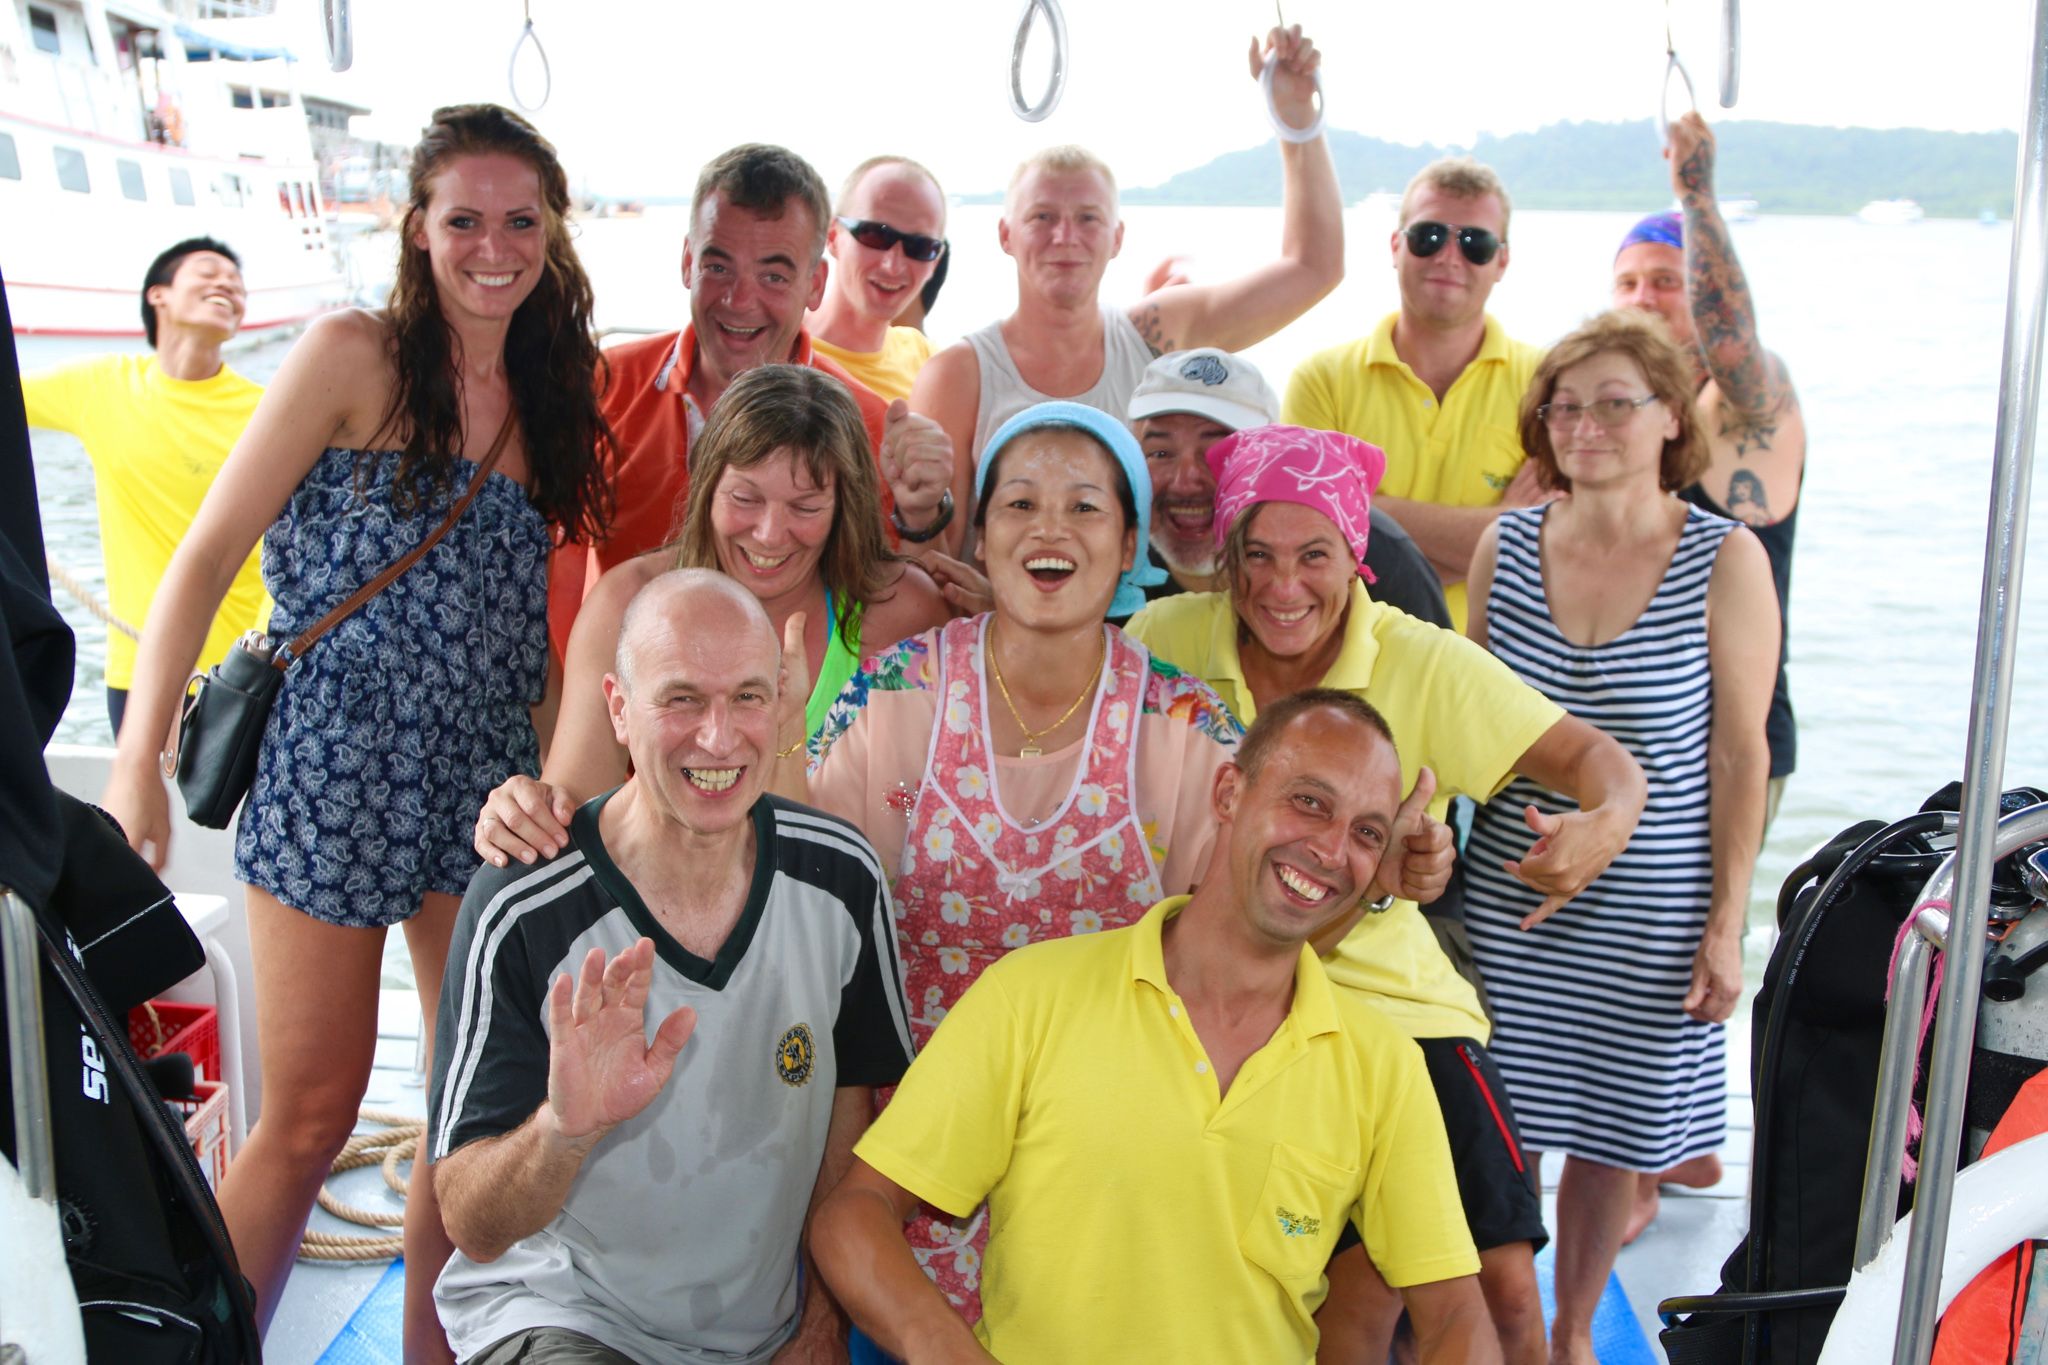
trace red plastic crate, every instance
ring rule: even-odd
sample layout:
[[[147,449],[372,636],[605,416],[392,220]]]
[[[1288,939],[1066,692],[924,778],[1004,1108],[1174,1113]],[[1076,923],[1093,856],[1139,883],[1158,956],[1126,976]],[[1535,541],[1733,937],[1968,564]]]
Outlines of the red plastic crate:
[[[216,1082],[223,1078],[216,1007],[158,999],[137,1007],[129,1013],[129,1040],[136,1053],[145,1060],[172,1052],[184,1052],[193,1059],[197,1079]]]
[[[229,1162],[229,1135],[228,1088],[224,1083],[200,1081],[195,1084],[195,1099],[168,1101],[183,1117],[185,1131],[210,1188],[216,1190]]]

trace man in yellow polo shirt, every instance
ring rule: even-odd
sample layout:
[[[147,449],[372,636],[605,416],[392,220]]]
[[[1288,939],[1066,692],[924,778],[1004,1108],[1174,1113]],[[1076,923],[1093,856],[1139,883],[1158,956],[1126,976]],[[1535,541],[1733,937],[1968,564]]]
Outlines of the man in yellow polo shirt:
[[[1402,304],[1364,338],[1316,353],[1294,370],[1283,401],[1282,421],[1304,427],[1345,432],[1384,448],[1388,464],[1374,501],[1406,530],[1437,569],[1457,631],[1465,627],[1465,578],[1480,535],[1502,507],[1533,505],[1544,496],[1531,475],[1523,475],[1518,406],[1544,349],[1510,339],[1484,307],[1508,265],[1509,196],[1493,170],[1468,157],[1441,158],[1422,169],[1406,188],[1391,248]]]
[[[153,355],[117,354],[94,357],[22,378],[28,425],[68,432],[80,440],[93,467],[109,607],[119,621],[140,630],[171,555],[261,398],[262,388],[224,365],[221,348],[237,333],[247,301],[237,255],[226,245],[210,238],[192,238],[168,248],[153,261],[142,288],[141,318]],[[243,563],[213,622],[197,663],[202,670],[218,663],[234,640],[268,615],[259,567],[260,543]],[[136,654],[135,641],[117,626],[108,631],[105,679],[110,723],[118,734]]]
[[[1400,802],[1400,763],[1383,719],[1349,694],[1314,689],[1273,705],[1214,780],[1219,852],[1192,897],[1166,899],[1130,928],[1027,946],[989,968],[948,1016],[859,1146],[855,1165],[816,1216],[812,1246],[822,1274],[861,1328],[905,1360],[999,1359],[1012,1365],[1102,1360],[1313,1361],[1327,1265],[1348,1221],[1409,1307],[1425,1362],[1498,1362],[1498,1347],[1479,1289],[1441,1120],[1419,1050],[1373,1011],[1332,987],[1306,941],[1316,928],[1400,872],[1390,859],[1415,811]],[[921,1199],[964,1218],[986,1198],[992,1232],[983,1277],[984,1318],[971,1330],[919,1269],[901,1229]]]
[[[921,302],[921,292],[938,270],[945,251],[946,198],[931,171],[904,156],[884,155],[868,159],[855,168],[842,187],[827,236],[830,276],[822,302],[806,316],[814,349],[838,363],[884,400],[907,399],[915,379],[934,347],[922,330],[897,321]]]

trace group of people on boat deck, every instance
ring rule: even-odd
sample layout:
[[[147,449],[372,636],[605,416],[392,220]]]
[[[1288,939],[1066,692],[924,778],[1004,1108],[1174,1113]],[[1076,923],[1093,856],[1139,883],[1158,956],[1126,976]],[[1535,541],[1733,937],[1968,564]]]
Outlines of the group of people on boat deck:
[[[686,325],[599,352],[555,151],[525,119],[492,105],[440,109],[415,153],[391,302],[313,324],[235,434],[218,415],[252,389],[219,360],[241,317],[241,275],[217,241],[167,251],[142,295],[156,355],[25,380],[30,420],[85,436],[108,527],[154,518],[116,605],[146,619],[130,671],[108,674],[119,743],[106,807],[160,863],[171,823],[157,758],[186,686],[246,622],[246,563],[259,545],[271,637],[291,638],[430,535],[433,548],[287,670],[235,841],[255,960],[264,1109],[218,1194],[266,1322],[369,1077],[384,932],[404,927],[431,1055],[430,1135],[405,1212],[407,1358],[476,1361],[1382,1361],[1405,1330],[1423,1361],[1591,1362],[1591,1321],[1619,1246],[1655,1217],[1658,1183],[1714,1184],[1724,1127],[1722,1024],[1736,1006],[1751,868],[1794,754],[1781,639],[1805,436],[1785,367],[1767,351],[1713,189],[1714,138],[1696,114],[1674,123],[1667,152],[1680,209],[1638,222],[1615,255],[1611,310],[1547,347],[1510,339],[1485,307],[1509,263],[1507,189],[1469,157],[1433,162],[1408,185],[1389,245],[1401,306],[1364,337],[1308,359],[1278,393],[1241,354],[1326,296],[1346,268],[1339,189],[1314,106],[1319,52],[1297,29],[1275,29],[1249,53],[1284,124],[1279,256],[1216,285],[1166,281],[1126,308],[1098,297],[1123,232],[1111,170],[1075,146],[1035,155],[1011,177],[999,231],[1018,273],[1016,311],[935,352],[917,327],[947,261],[945,195],[909,158],[864,161],[836,197],[795,152],[746,143],[702,168],[682,249]],[[1559,1151],[1555,1322],[1546,1333],[1536,1284],[1542,1151]]]

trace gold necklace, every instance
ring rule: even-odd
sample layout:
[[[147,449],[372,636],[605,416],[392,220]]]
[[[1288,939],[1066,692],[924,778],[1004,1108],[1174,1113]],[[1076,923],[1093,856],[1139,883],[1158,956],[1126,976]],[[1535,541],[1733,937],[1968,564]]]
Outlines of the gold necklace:
[[[1019,751],[1019,758],[1034,758],[1042,756],[1044,751],[1036,741],[1043,736],[1054,733],[1070,719],[1094,691],[1103,669],[1107,651],[1107,642],[1086,685],[1055,722],[1035,733],[1026,723],[1007,689],[991,635],[986,650],[991,672],[1006,706],[1025,737],[1025,743]]]

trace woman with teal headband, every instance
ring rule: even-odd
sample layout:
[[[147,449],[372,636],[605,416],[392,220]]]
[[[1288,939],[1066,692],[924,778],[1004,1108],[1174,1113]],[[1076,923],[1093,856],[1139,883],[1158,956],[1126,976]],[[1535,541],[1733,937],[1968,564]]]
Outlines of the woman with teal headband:
[[[726,390],[691,446],[689,489],[673,541],[605,573],[581,608],[567,646],[559,711],[540,781],[516,776],[492,793],[476,831],[476,850],[494,864],[559,847],[576,804],[618,784],[627,774],[627,755],[614,736],[600,683],[613,666],[618,633],[627,605],[645,584],[672,568],[704,567],[724,571],[758,596],[779,633],[802,614],[805,660],[794,672],[813,679],[803,710],[803,735],[815,733],[864,654],[946,621],[950,611],[926,572],[888,550],[876,467],[858,407],[842,383],[812,368],[778,364],[747,371]]]
[[[976,555],[990,580],[994,609],[909,638],[869,660],[839,697],[815,746],[806,788],[810,802],[864,831],[890,879],[912,1032],[920,1046],[963,991],[996,958],[1026,943],[1129,924],[1166,896],[1187,892],[1207,860],[1215,832],[1210,795],[1217,767],[1235,752],[1239,729],[1208,686],[1160,662],[1103,617],[1113,600],[1142,603],[1142,585],[1159,572],[1144,556],[1152,493],[1142,453],[1123,424],[1090,407],[1056,401],[1028,408],[993,434],[977,470]],[[909,1235],[928,1271],[971,1322],[979,1315],[974,1269],[985,1232],[980,1214],[960,1225],[920,1223]]]

